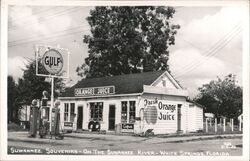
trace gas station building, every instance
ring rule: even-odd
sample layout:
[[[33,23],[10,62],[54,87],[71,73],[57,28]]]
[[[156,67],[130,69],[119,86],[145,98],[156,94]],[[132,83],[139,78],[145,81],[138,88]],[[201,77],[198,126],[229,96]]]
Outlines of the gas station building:
[[[196,103],[188,100],[188,91],[181,86],[173,77],[171,74],[166,71],[156,71],[154,72],[149,72],[133,74],[129,74],[110,77],[92,78],[83,79],[70,88],[66,89],[58,99],[60,100],[60,122],[62,130],[70,130],[74,131],[79,130],[89,130],[90,126],[90,122],[98,122],[100,126],[100,130],[110,132],[119,129],[119,132],[124,133],[126,132],[138,134],[144,133],[148,130],[156,134],[182,133],[195,132],[199,130],[203,130],[203,107]]]

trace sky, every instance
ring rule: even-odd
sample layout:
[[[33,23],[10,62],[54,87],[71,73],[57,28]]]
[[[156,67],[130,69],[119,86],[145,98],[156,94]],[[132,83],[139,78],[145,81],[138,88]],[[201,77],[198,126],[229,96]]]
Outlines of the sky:
[[[188,90],[191,97],[195,97],[198,93],[197,88],[219,77],[223,78],[230,73],[235,74],[239,84],[242,85],[242,34],[243,12],[242,8],[234,6],[220,6],[206,7],[178,6],[171,22],[175,24],[179,24],[181,27],[178,31],[176,37],[175,45],[169,47],[170,53],[169,65],[172,75],[179,81],[182,86]],[[84,6],[35,6],[9,6],[8,19],[8,74],[13,76],[16,80],[22,77],[26,62],[26,58],[34,58],[34,44],[41,44],[53,46],[58,46],[70,50],[70,78],[65,80],[67,85],[71,86],[81,79],[75,71],[77,67],[84,63],[84,59],[88,56],[88,45],[83,43],[83,35],[90,34],[90,28],[86,20],[86,18],[94,7]]]

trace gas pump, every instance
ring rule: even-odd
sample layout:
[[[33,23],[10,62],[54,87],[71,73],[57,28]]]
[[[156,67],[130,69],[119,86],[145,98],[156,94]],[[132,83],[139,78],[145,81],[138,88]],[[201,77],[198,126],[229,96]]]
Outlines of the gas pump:
[[[47,134],[49,130],[49,107],[47,105],[48,98],[47,97],[48,94],[47,91],[43,91],[43,97],[41,103],[40,113],[40,117],[41,121],[40,119],[39,134],[41,138],[42,138],[47,135]]]
[[[35,99],[33,100],[32,101],[30,112],[30,129],[29,131],[30,137],[36,137],[37,132],[37,128],[38,124],[37,126],[38,112],[38,101]]]
[[[63,139],[63,137],[60,133],[60,108],[59,110],[60,101],[57,100],[55,103],[54,108],[52,110],[52,115],[51,119],[52,117],[51,122],[52,120],[51,124],[52,128],[51,126],[51,135],[54,135],[55,137],[55,139]]]

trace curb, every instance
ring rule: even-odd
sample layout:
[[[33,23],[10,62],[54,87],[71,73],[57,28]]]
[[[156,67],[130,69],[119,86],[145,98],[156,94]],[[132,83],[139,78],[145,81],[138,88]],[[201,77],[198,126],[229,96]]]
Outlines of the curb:
[[[215,135],[217,136],[207,136],[195,138],[189,139],[184,139],[176,140],[161,142],[164,143],[181,143],[188,142],[197,141],[208,140],[223,139],[233,139],[242,138],[242,135],[229,135],[225,136],[221,135],[223,136],[219,135],[221,136]]]

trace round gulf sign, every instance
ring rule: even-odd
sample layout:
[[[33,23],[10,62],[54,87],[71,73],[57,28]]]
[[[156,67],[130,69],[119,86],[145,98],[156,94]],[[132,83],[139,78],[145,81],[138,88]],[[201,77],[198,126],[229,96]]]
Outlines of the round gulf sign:
[[[51,74],[57,74],[62,70],[63,66],[63,58],[61,54],[61,53],[54,49],[49,49],[51,50],[46,51],[44,55],[43,56],[42,60],[44,68]]]

